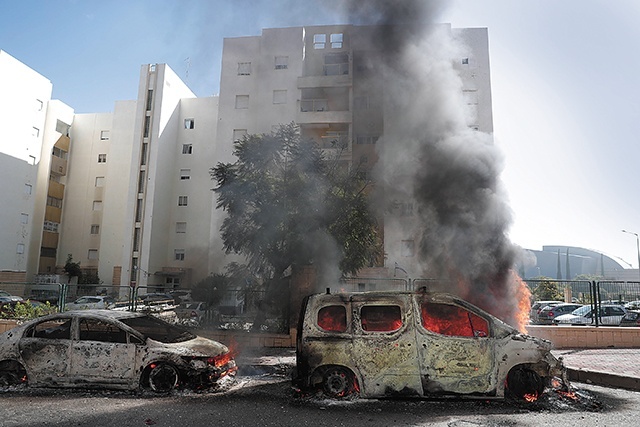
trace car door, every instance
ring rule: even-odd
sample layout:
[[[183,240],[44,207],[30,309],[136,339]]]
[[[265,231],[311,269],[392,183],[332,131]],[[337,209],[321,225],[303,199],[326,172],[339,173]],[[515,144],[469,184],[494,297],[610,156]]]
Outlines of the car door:
[[[30,384],[35,385],[55,387],[65,385],[68,379],[72,326],[73,322],[71,316],[41,321],[35,324],[26,330],[19,342],[19,350],[25,365]]]
[[[121,328],[116,324],[104,319],[89,317],[81,317],[78,322],[78,339],[72,340],[72,347],[70,365],[70,375],[76,383],[91,383],[112,385],[117,387],[129,385],[137,381],[136,356],[136,344],[128,342],[128,332]]]
[[[354,297],[352,301],[352,312],[354,331],[352,353],[354,361],[362,377],[361,391],[368,396],[423,395],[415,340],[415,329],[412,324],[413,318],[409,298],[391,298],[376,300]]]
[[[601,323],[605,325],[619,325],[623,316],[624,316],[625,312],[621,307],[615,307],[609,306],[601,308]]]
[[[465,308],[448,303],[435,302],[425,299],[419,301],[420,317],[417,328],[417,344],[420,355],[421,373],[425,394],[465,394],[490,392],[495,386],[495,340],[490,337],[491,332],[489,320]]]

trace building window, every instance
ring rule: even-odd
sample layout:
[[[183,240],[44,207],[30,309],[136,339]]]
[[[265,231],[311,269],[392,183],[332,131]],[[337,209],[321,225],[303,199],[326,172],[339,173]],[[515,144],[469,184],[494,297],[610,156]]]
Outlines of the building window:
[[[31,195],[32,193],[32,185],[30,184],[25,184],[24,191],[25,195]]]
[[[356,144],[376,144],[379,137],[377,136],[360,135],[356,137]]]
[[[141,222],[142,218],[143,208],[143,199],[137,199],[136,205],[135,220],[137,222]]]
[[[325,55],[324,60],[324,72],[326,76],[335,75],[349,75],[349,58],[348,54],[344,53],[333,53]]]
[[[240,141],[244,139],[244,138],[247,134],[247,129],[234,129],[233,132],[233,142]]]
[[[251,73],[251,62],[239,62],[238,65],[238,75],[250,75]]]
[[[105,177],[101,176],[99,176],[95,178],[95,187],[103,187],[104,185],[104,183]]]
[[[469,65],[469,58],[462,58],[461,63],[464,65]]]
[[[98,250],[96,249],[89,249],[88,252],[88,259],[91,260],[97,260],[98,258]]]
[[[149,88],[148,92],[146,106],[146,111],[150,111],[152,106],[153,94],[153,90]]]
[[[49,232],[58,233],[59,225],[59,223],[46,220],[45,219],[43,227],[43,230]]]
[[[50,196],[48,196],[47,199],[47,206],[51,206],[57,208],[62,208],[62,199],[57,198]]]
[[[179,196],[178,199],[178,206],[187,206],[188,204],[188,196]]]
[[[145,116],[144,125],[143,136],[144,138],[148,138],[150,133],[150,127],[151,117],[149,116]]]
[[[93,201],[92,210],[95,211],[101,211],[102,209],[102,201]]]
[[[143,143],[142,146],[141,153],[141,157],[140,164],[142,165],[146,165],[147,152],[148,148],[148,143]]]
[[[194,129],[195,124],[195,120],[192,118],[188,118],[184,120],[184,128],[187,129]]]
[[[236,109],[248,109],[249,107],[249,95],[236,95],[235,106]]]
[[[107,155],[105,154],[98,154],[98,163],[106,163],[106,159]]]
[[[21,213],[21,224],[28,224],[29,215],[25,213]]]
[[[343,34],[341,33],[337,33],[335,34],[331,34],[330,37],[331,48],[337,49],[341,49],[343,46]]]
[[[183,180],[189,180],[190,178],[190,169],[180,169],[180,179]]]
[[[314,34],[313,39],[314,49],[324,49],[326,44],[326,34]]]
[[[90,228],[90,234],[95,235],[99,234],[99,232],[100,226],[97,224],[92,224]]]
[[[287,100],[287,90],[274,90],[273,93],[273,104],[286,104]]]
[[[67,157],[68,153],[65,151],[59,148],[54,146],[52,150],[52,155],[56,157],[58,157],[62,159],[67,159]]]
[[[144,192],[145,182],[145,170],[140,170],[139,173],[138,189],[138,193],[142,193]]]
[[[187,223],[185,222],[176,222],[176,233],[186,233]]]
[[[141,232],[141,228],[135,228],[134,232],[133,247],[133,251],[139,251],[139,247]]]
[[[183,144],[182,147],[182,154],[192,154],[192,144]]]
[[[184,261],[185,259],[185,250],[183,249],[174,249],[174,256],[176,261]]]
[[[287,56],[276,56],[275,59],[275,69],[278,70],[284,69],[288,69],[288,63],[289,57]]]
[[[24,254],[25,249],[25,245],[22,243],[18,243],[16,249],[16,253],[19,254]]]
[[[57,251],[56,248],[41,247],[40,256],[43,257],[52,258],[56,258]]]
[[[100,140],[109,140],[110,138],[110,131],[108,130],[102,130],[100,134]]]

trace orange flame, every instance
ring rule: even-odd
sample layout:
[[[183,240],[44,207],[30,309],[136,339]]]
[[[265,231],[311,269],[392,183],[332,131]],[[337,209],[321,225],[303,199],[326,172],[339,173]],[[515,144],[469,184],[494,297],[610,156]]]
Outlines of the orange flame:
[[[523,396],[524,400],[531,403],[531,402],[535,402],[539,397],[538,393],[536,392],[531,394],[526,394]]]
[[[518,310],[516,314],[516,326],[519,331],[523,333],[527,333],[526,325],[528,324],[531,305],[531,293],[527,285],[519,276],[515,271],[512,271],[513,279],[516,289],[516,295],[518,302]]]

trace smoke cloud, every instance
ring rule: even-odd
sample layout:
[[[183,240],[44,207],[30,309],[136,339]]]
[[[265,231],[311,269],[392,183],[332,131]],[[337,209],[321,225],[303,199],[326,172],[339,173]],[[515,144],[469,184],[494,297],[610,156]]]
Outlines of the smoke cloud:
[[[448,289],[513,325],[518,325],[522,302],[529,299],[526,288],[512,271],[517,249],[507,238],[506,232],[511,222],[511,215],[499,177],[502,167],[502,158],[495,146],[491,135],[471,129],[469,125],[476,122],[475,112],[463,97],[463,82],[459,70],[460,59],[471,57],[470,51],[447,24],[434,24],[442,3],[413,0],[386,1],[382,0],[352,1],[347,2],[346,8],[352,23],[381,25],[372,40],[371,52],[379,52],[375,59],[379,76],[383,80],[384,116],[384,134],[378,144],[380,159],[375,170],[378,192],[374,204],[385,218],[385,232],[387,241],[404,241],[407,246],[404,250],[415,251],[416,265],[402,265],[415,277],[446,279]],[[390,257],[398,259],[399,254],[390,253]],[[386,248],[388,252],[402,249]]]

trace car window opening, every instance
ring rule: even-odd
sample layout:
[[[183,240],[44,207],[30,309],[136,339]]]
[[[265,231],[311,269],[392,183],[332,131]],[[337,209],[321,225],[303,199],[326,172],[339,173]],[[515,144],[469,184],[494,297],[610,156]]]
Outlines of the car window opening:
[[[403,325],[400,306],[396,306],[371,305],[361,307],[361,324],[363,331],[372,332],[390,332],[399,330]]]
[[[489,329],[488,322],[479,316],[460,307],[444,304],[425,302],[421,305],[422,326],[432,332],[443,335],[465,337],[487,337],[489,334]]]
[[[344,306],[332,306],[324,307],[318,311],[317,322],[318,326],[325,331],[336,332],[345,332],[347,327],[346,314],[346,310]]]
[[[146,337],[163,343],[175,343],[187,341],[196,338],[196,336],[187,330],[170,324],[156,318],[148,317],[133,317],[131,318],[121,319],[122,323],[123,323],[138,331]]]

